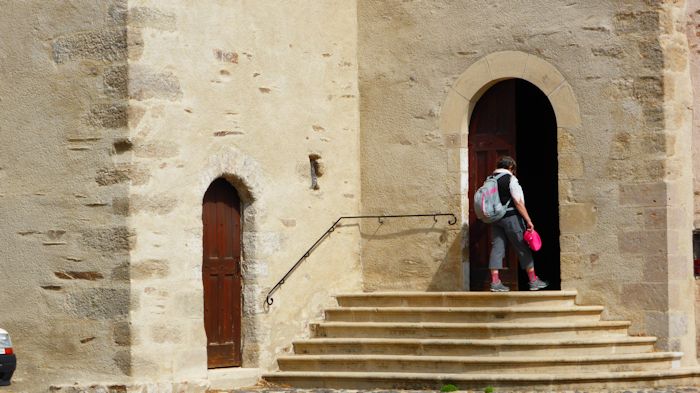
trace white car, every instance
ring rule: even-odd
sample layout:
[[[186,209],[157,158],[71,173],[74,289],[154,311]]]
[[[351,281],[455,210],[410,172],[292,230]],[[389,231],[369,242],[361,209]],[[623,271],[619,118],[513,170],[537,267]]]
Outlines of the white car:
[[[0,328],[0,386],[10,385],[12,376],[16,368],[16,356],[13,350],[11,340],[8,332]]]

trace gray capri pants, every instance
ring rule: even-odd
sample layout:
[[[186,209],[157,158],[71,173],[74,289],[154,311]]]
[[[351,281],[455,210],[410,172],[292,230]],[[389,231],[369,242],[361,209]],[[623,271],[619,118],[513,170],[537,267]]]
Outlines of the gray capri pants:
[[[505,217],[504,218],[491,224],[490,226],[492,237],[492,246],[489,261],[489,269],[503,269],[503,259],[505,255],[506,238],[510,242],[511,246],[516,250],[521,268],[528,269],[534,266],[533,256],[529,248],[526,244],[523,239],[524,232],[526,228],[521,217],[517,215]]]

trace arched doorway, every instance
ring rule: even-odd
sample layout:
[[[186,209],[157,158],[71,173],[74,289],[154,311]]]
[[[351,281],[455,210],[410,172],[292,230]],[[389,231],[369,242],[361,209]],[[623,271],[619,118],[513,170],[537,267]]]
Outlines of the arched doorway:
[[[241,366],[242,357],[241,352],[242,287],[241,270],[241,207],[239,195],[234,187],[222,177],[213,181],[203,197],[203,256],[202,273],[204,296],[204,320],[207,342],[208,368]]]
[[[497,83],[487,90],[476,103],[469,122],[468,148],[469,162],[469,195],[472,195],[494,169],[499,155],[512,155],[518,163],[518,177],[526,195],[526,205],[536,229],[540,234],[544,243],[543,249],[535,254],[535,264],[538,275],[551,282],[550,289],[560,289],[560,264],[558,198],[557,125],[553,108],[546,95],[534,85],[522,79],[508,79]],[[470,205],[469,222],[470,290],[487,290],[490,280],[488,261],[491,240],[488,226],[477,220]],[[501,276],[502,281],[513,289],[526,288],[527,276],[518,267],[517,256],[509,249]]]

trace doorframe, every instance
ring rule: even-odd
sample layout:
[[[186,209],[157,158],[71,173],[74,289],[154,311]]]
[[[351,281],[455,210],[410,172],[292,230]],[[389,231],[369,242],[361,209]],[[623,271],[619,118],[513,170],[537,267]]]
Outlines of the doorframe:
[[[225,371],[229,375],[248,375],[251,370],[263,366],[261,356],[260,346],[265,344],[259,339],[266,336],[261,319],[264,312],[261,306],[264,302],[265,293],[261,284],[262,276],[259,272],[267,268],[259,266],[260,261],[265,259],[258,250],[264,249],[260,236],[256,236],[259,231],[259,217],[267,211],[266,203],[260,196],[265,194],[264,188],[265,180],[264,172],[258,162],[235,147],[227,146],[209,157],[208,163],[203,167],[192,168],[198,175],[197,193],[200,199],[199,214],[201,218],[201,203],[206,192],[212,182],[219,178],[227,180],[237,191],[241,202],[241,258],[240,263],[243,289],[242,320],[241,339],[242,367],[214,369],[217,375]],[[200,334],[203,368],[208,375],[213,374],[207,369],[206,346],[206,335],[204,327],[204,316],[202,308]],[[201,272],[203,256],[202,240],[203,234],[203,223],[200,217],[197,221],[197,236],[199,252],[197,271]],[[196,277],[203,304],[203,284],[201,274]]]
[[[502,80],[516,78],[526,80],[540,89],[548,98],[554,111],[557,125],[557,137],[560,141],[563,135],[578,134],[582,127],[579,106],[572,87],[558,69],[550,63],[534,55],[519,51],[503,51],[491,53],[471,64],[458,78],[448,92],[440,113],[439,128],[447,149],[448,171],[450,176],[458,177],[460,181],[450,182],[451,192],[460,203],[456,206],[462,229],[462,249],[468,249],[469,230],[468,159],[468,138],[469,122],[473,110],[480,97],[493,85]],[[562,162],[581,159],[573,142],[566,145],[558,144],[558,157],[559,189],[570,189],[572,180],[583,177],[581,173],[575,172],[572,165],[562,165]],[[461,252],[462,261],[463,289],[469,291],[469,252]],[[559,193],[560,229],[562,226],[562,209],[572,204],[565,193]],[[566,249],[565,243],[561,242],[560,254],[576,251]],[[567,283],[562,276],[561,284],[563,289]]]

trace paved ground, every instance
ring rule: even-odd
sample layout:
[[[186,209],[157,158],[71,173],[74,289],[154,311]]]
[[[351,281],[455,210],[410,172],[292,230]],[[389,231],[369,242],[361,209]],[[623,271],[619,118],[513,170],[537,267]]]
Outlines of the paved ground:
[[[256,388],[225,391],[223,392],[248,393],[366,393],[435,393],[440,391],[428,390],[344,390],[322,389],[307,389],[275,388],[265,387],[263,388]],[[653,389],[638,389],[632,388],[625,390],[595,391],[603,393],[700,393],[700,386],[698,387],[669,387]],[[492,393],[543,393],[540,391],[527,391],[529,390],[515,391],[494,389]],[[588,393],[585,391],[564,391],[561,393]],[[458,392],[477,393],[484,393],[483,389],[478,391],[460,391]]]

